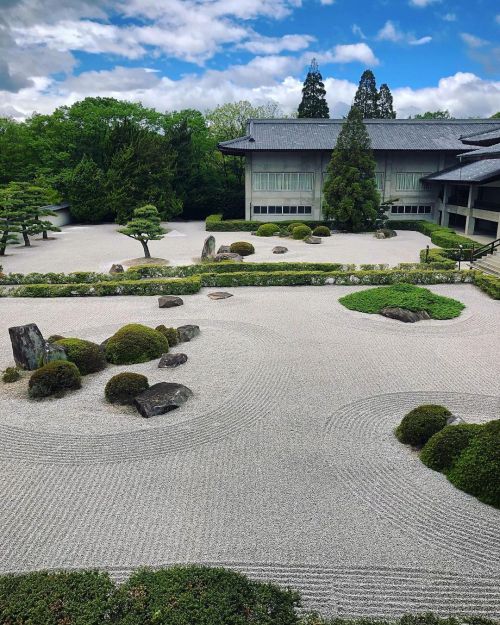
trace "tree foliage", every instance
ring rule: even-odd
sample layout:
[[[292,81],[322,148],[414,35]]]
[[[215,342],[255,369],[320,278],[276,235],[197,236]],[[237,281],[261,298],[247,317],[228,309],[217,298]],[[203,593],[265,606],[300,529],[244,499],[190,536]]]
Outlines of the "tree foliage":
[[[325,201],[324,212],[325,216],[334,220],[340,228],[350,231],[357,232],[373,226],[377,218],[377,211],[380,201],[380,197],[376,187],[375,174],[375,162],[371,148],[371,142],[364,124],[361,109],[353,105],[341,130],[327,170],[327,177],[324,187],[324,197]]]
[[[420,114],[416,114],[413,118],[419,120],[448,120],[455,119],[451,115],[448,110],[439,110],[435,111],[429,111]]]
[[[106,181],[104,172],[95,162],[90,156],[84,155],[73,171],[67,183],[67,196],[71,206],[71,213],[78,221],[92,223],[99,223],[111,217],[110,211],[107,206],[107,199],[105,189]]]
[[[378,97],[378,114],[379,118],[384,119],[396,119],[396,113],[393,107],[393,99],[392,94],[388,85],[385,83],[380,86]]]
[[[146,259],[151,257],[148,245],[149,240],[158,240],[162,239],[166,231],[161,225],[161,221],[160,216],[156,207],[152,205],[146,205],[134,210],[132,219],[122,228],[117,231],[121,233],[140,242],[141,242]]]
[[[356,94],[355,94],[353,106],[360,110],[364,119],[371,119],[379,117],[378,101],[379,97],[376,85],[375,76],[371,70],[365,70],[362,74]]]
[[[323,79],[318,67],[316,59],[313,59],[303,85],[302,94],[302,99],[298,108],[298,118],[329,118],[329,108],[326,99],[326,91],[324,86]]]

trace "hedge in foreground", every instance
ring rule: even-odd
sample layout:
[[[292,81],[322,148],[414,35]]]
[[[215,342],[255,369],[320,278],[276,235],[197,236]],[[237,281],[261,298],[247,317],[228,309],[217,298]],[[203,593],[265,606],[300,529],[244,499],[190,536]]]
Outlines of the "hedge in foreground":
[[[339,302],[349,309],[370,314],[376,314],[386,307],[397,307],[417,312],[426,311],[434,319],[444,320],[457,317],[465,307],[462,303],[456,300],[435,294],[427,289],[408,284],[396,284],[389,286],[355,292],[339,299]]]
[[[113,364],[121,365],[126,364],[126,365],[146,362],[159,357],[164,353],[168,352],[169,348],[167,338],[160,332],[152,328],[139,324],[129,324],[119,329],[113,336],[108,339],[105,349],[106,359]]]
[[[449,410],[442,406],[432,404],[419,406],[405,415],[395,431],[395,435],[401,443],[411,445],[415,447],[421,447],[426,444],[429,439],[447,425],[447,419],[452,416]]]

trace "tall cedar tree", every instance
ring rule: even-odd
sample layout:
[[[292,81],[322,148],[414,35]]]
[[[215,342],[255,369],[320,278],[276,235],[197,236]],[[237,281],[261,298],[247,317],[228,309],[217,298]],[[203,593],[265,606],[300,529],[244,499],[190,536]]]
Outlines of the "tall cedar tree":
[[[68,199],[70,203],[72,216],[79,222],[98,223],[109,217],[105,187],[105,176],[102,170],[91,157],[84,155],[73,171],[68,184]]]
[[[323,81],[316,59],[312,59],[309,70],[303,85],[302,94],[302,100],[298,108],[298,118],[329,118],[329,108],[325,98],[326,92]]]
[[[151,205],[147,205],[134,210],[133,217],[124,227],[117,231],[142,243],[144,254],[146,259],[151,257],[148,245],[149,240],[161,240],[167,231],[162,227],[159,213],[155,206]]]
[[[393,97],[388,85],[384,83],[380,87],[378,98],[378,117],[382,119],[396,119],[396,113],[393,107]]]
[[[334,220],[339,228],[354,232],[358,232],[374,226],[380,201],[380,197],[376,187],[375,174],[376,165],[371,148],[370,139],[363,121],[361,110],[353,105],[341,130],[327,170],[327,177],[324,187],[324,197],[326,205],[324,209],[325,216]]]
[[[362,75],[355,96],[353,105],[360,110],[364,119],[375,119],[379,117],[378,98],[378,94],[375,77],[371,70],[365,70]]]

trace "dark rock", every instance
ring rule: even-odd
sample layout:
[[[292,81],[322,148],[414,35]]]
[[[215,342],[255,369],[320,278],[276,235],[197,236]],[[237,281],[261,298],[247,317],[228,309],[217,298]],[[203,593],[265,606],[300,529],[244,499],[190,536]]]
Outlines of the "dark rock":
[[[208,294],[208,297],[213,300],[217,300],[226,299],[234,296],[233,295],[233,294],[226,292],[213,292]]]
[[[113,264],[110,269],[109,272],[111,274],[124,273],[124,269],[123,265],[119,264]]]
[[[313,235],[306,237],[304,240],[305,243],[310,244],[320,244],[323,242],[322,241],[321,237],[311,236]]]
[[[214,260],[217,262],[228,260],[237,261],[242,261],[243,257],[236,253],[226,252],[224,252],[216,255]]]
[[[413,323],[422,320],[427,320],[431,318],[429,314],[425,311],[411,311],[406,309],[395,307],[386,307],[381,310],[380,313],[383,316],[401,321],[407,323]]]
[[[179,342],[188,342],[200,334],[200,330],[199,326],[195,325],[185,325],[177,328],[179,336]]]
[[[230,246],[228,245],[222,245],[218,248],[217,253],[217,254],[230,253]]]
[[[185,363],[188,359],[187,355],[182,353],[167,353],[162,355],[158,365],[159,368],[167,368],[165,367],[174,368]]]
[[[106,348],[107,344],[110,339],[108,338],[101,342],[99,346],[99,347],[102,353],[104,353],[106,352]]]
[[[27,324],[25,325],[8,328],[11,341],[14,359],[17,366],[23,369],[30,370],[34,370],[40,367],[43,363],[43,359],[46,348],[46,343],[37,325],[35,324]]]
[[[189,388],[181,384],[174,383],[160,382],[152,386],[138,395],[134,400],[134,404],[140,414],[145,418],[163,414],[175,409],[185,403],[193,394]]]
[[[167,296],[162,296],[158,298],[159,308],[167,308],[180,306],[184,304],[184,303],[181,297],[170,295],[165,295]]]
[[[283,254],[288,252],[288,248],[284,246],[275,246],[272,251],[273,254]]]
[[[58,360],[67,360],[67,355],[65,350],[62,346],[45,341],[44,351],[42,357],[42,364],[44,365],[50,362]]]
[[[383,232],[379,230],[380,231],[376,231],[374,235],[376,239],[385,239],[386,237],[384,233]]]
[[[214,236],[210,235],[205,239],[201,254],[201,259],[203,260],[212,259],[215,254],[215,240]]]

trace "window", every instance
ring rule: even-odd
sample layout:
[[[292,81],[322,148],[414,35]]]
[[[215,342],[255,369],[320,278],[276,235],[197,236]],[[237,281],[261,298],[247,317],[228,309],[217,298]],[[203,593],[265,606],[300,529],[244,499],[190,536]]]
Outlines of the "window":
[[[254,172],[252,185],[254,191],[300,191],[313,192],[314,174],[309,172],[299,173],[294,173]]]
[[[391,214],[430,214],[432,211],[432,207],[429,205],[422,206],[408,205],[406,206],[396,205],[391,207]]]
[[[253,213],[257,215],[264,214],[280,215],[283,214],[289,215],[302,214],[308,215],[312,214],[312,206],[263,206],[257,205],[253,207]]]
[[[384,172],[376,172],[375,176],[377,189],[381,191],[384,189],[385,177],[385,176]]]
[[[261,214],[261,207],[259,206],[254,206],[253,209],[254,214]]]
[[[419,179],[430,174],[432,172],[398,172],[396,175],[396,191],[416,191],[429,190],[429,185],[426,183],[421,183]]]

